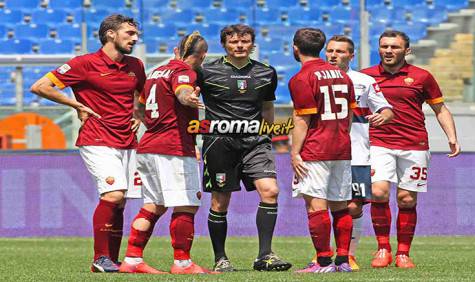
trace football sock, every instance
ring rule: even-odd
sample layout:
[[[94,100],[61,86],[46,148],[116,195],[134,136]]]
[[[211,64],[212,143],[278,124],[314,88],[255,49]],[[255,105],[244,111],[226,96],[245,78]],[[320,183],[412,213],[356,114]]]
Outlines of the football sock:
[[[335,265],[339,266],[340,265],[343,263],[348,263],[349,261],[348,256],[341,256],[337,255],[335,259]]]
[[[258,232],[259,242],[259,251],[258,258],[261,258],[271,253],[272,239],[277,217],[277,203],[272,204],[260,202],[258,208],[256,216],[256,223]]]
[[[159,218],[159,216],[143,208],[142,207],[132,223],[129,237],[127,250],[126,253],[126,257],[136,257],[143,258],[143,251],[153,232],[154,227]],[[133,222],[140,218],[142,218],[150,222],[150,226],[148,230],[144,231],[138,230],[133,227]]]
[[[192,262],[191,259],[181,260],[174,259],[174,264],[180,267],[186,267],[190,266]]]
[[[378,249],[385,249],[391,252],[391,247],[389,239],[391,223],[391,213],[389,205],[389,202],[371,202],[371,214],[373,226],[378,244]]]
[[[137,265],[143,262],[143,258],[141,257],[125,257],[124,260],[125,263],[133,265]]]
[[[330,265],[332,262],[332,257],[330,256],[320,256],[318,257],[317,258],[317,262],[320,266],[324,267]]]
[[[111,232],[111,236],[109,242],[109,251],[111,260],[115,262],[118,262],[118,260],[120,249],[123,233],[123,226],[124,218],[123,214],[124,212],[124,208],[116,208],[115,211],[112,229]]]
[[[214,253],[215,257],[215,261],[218,261],[222,257],[226,257],[225,250],[225,244],[227,233],[227,220],[226,218],[227,212],[217,212],[210,209],[208,219],[208,227],[209,233],[212,243]]]
[[[331,224],[329,214],[327,210],[321,210],[323,211],[312,212],[308,213],[308,221],[309,229],[312,241],[318,256],[317,259],[318,263],[323,266],[318,259],[321,257],[329,257],[331,262],[331,258],[333,255],[330,244]]]
[[[337,252],[337,256],[348,256],[349,248],[351,239],[352,225],[352,218],[349,212],[348,208],[338,211],[332,212],[333,220],[333,228],[335,239]]]
[[[94,244],[94,260],[97,260],[101,256],[105,256],[110,257],[109,246],[113,224],[115,210],[119,205],[114,203],[101,199],[95,210],[93,217]]]
[[[397,233],[398,247],[396,255],[404,254],[408,256],[413,238],[414,237],[415,229],[417,221],[417,216],[416,205],[412,208],[399,208],[399,211],[397,221]]]
[[[170,223],[170,230],[171,240],[172,246],[174,250],[174,260],[190,260],[190,251],[192,246],[194,235],[194,214],[185,212],[174,212],[172,216]]]
[[[362,213],[355,218],[353,218],[353,225],[352,236],[350,244],[349,255],[354,256],[359,243],[363,227],[363,213]]]

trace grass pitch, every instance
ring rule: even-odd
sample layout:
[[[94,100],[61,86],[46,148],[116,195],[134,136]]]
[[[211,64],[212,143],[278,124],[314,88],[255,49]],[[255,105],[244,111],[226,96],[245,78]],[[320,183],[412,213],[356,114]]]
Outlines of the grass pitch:
[[[355,273],[306,274],[296,274],[292,271],[304,267],[313,255],[313,247],[308,237],[278,237],[274,239],[273,249],[280,256],[294,264],[291,271],[267,273],[252,271],[252,263],[257,251],[257,239],[245,237],[228,238],[227,245],[228,254],[234,265],[239,271],[234,273],[215,275],[195,275],[191,276],[130,274],[113,274],[91,273],[89,269],[92,253],[92,240],[88,238],[41,238],[37,239],[23,238],[0,238],[0,281],[7,281],[200,281],[343,281],[475,281],[475,237],[415,237],[411,255],[417,265],[417,269],[405,270],[398,269],[393,266],[385,269],[371,269],[370,264],[371,254],[376,248],[375,238],[363,238],[357,256],[362,271]],[[163,270],[168,270],[172,262],[172,250],[168,238],[152,238],[145,252],[145,259],[151,265]],[[203,266],[211,268],[213,259],[211,244],[208,237],[199,237],[194,244],[192,254],[194,261]],[[122,258],[126,247],[126,238],[123,239]],[[392,238],[393,246],[396,241]]]

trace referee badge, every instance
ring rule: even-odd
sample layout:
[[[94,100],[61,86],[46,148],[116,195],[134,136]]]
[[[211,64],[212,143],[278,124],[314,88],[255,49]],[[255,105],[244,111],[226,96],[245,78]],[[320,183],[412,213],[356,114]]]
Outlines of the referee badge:
[[[226,183],[225,184],[226,180],[226,174],[224,173],[217,173],[216,176],[216,180],[217,184],[220,188],[224,187]]]
[[[237,85],[238,89],[241,94],[245,93],[247,90],[247,80],[237,80]]]

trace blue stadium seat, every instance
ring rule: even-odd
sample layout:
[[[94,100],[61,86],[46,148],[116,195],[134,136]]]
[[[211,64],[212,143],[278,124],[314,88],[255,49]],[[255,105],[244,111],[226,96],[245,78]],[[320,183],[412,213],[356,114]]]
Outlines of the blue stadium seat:
[[[334,35],[340,35],[344,33],[344,24],[334,22],[330,23],[328,22],[318,27],[320,29],[324,32],[327,38],[329,38]]]
[[[15,87],[13,84],[9,87],[8,85],[2,85],[2,88],[0,88],[0,105],[5,106],[14,106],[16,103],[16,98]]]
[[[142,0],[140,1],[135,1],[138,6],[143,5],[144,9],[148,9],[153,7],[156,8],[160,8],[168,6],[169,0]]]
[[[99,27],[100,21],[101,23],[103,19],[111,14],[112,13],[108,10],[102,9],[88,9],[84,11],[84,19],[87,24]]]
[[[395,7],[402,7],[411,8],[424,2],[426,1],[414,0],[391,0],[391,5]]]
[[[409,37],[411,41],[411,42],[415,42],[419,40],[424,38],[427,34],[427,28],[425,24],[423,23],[395,23],[391,24],[391,29],[393,29],[405,32]]]
[[[10,39],[8,40],[1,40],[0,43],[0,54],[28,54],[32,53],[33,42],[27,39]]]
[[[48,40],[43,40],[39,41],[39,53],[42,54],[70,54],[74,53],[74,48],[75,44],[70,40],[60,40],[46,39]]]
[[[30,39],[35,40],[39,38],[44,38],[48,37],[49,33],[49,27],[45,24],[21,24],[23,25],[19,25],[15,26],[14,31],[15,38],[22,39]]]
[[[61,24],[56,27],[57,35],[58,39],[68,39],[78,41],[82,40],[81,39],[81,28],[79,24]]]
[[[256,0],[223,0],[223,7],[226,8],[237,8],[248,9],[252,7],[256,7]]]
[[[79,8],[78,9],[74,9],[64,10],[67,11],[68,16],[72,16],[72,22],[75,23],[82,23],[83,21],[83,16],[85,13],[85,11],[83,9]]]
[[[22,12],[18,10],[0,9],[0,17],[2,20],[2,24],[9,25],[13,26],[23,21],[23,14]]]
[[[312,22],[320,22],[321,20],[322,11],[319,9],[305,9],[298,7],[292,7],[294,8],[289,8],[287,11],[288,18],[288,22],[293,25],[295,24],[299,25],[300,24],[304,24]]]
[[[352,7],[336,6],[338,7],[334,7],[329,11],[329,15],[330,21],[334,22],[338,21],[339,22],[345,22],[351,20],[353,21],[359,19],[359,10],[351,8]]]
[[[36,9],[32,14],[32,21],[33,23],[42,24],[48,24],[55,25],[66,21],[67,13],[67,11],[55,9],[57,10],[47,9],[48,10],[42,9]]]
[[[384,5],[385,0],[367,0],[365,1],[366,7],[367,9],[371,8],[371,7]],[[356,0],[358,1],[360,0]]]
[[[273,8],[284,8],[286,9],[291,7],[295,7],[299,5],[299,1],[297,0],[265,0],[266,7]]]
[[[414,8],[411,12],[412,16],[412,21],[417,22],[421,22],[426,23],[430,25],[436,25],[448,19],[448,9],[444,6],[432,6],[428,7],[424,5],[419,5]]]
[[[39,105],[44,106],[58,106],[61,105],[57,103],[48,99],[42,98],[40,98],[38,99]]]
[[[384,6],[371,6],[373,7],[368,7],[368,12],[370,16],[370,21],[372,22],[387,23],[391,21],[395,16],[395,13],[393,8],[392,7],[388,8]]]
[[[286,70],[293,67],[298,64],[295,60],[293,56],[289,54],[279,53],[269,53],[265,54],[265,53],[260,56],[262,57],[264,61],[268,61],[267,62],[278,70]]]
[[[2,25],[0,25],[0,39],[3,39],[7,37],[8,29],[6,26]]]
[[[205,19],[206,22],[211,23],[216,23],[224,25],[229,23],[230,22],[236,23],[240,21],[240,18],[243,13],[241,10],[233,9],[222,10],[220,9],[205,9],[207,10],[203,10],[203,15]]]
[[[213,0],[196,0],[191,3],[190,2],[189,0],[178,0],[177,3],[177,7],[181,9],[191,8],[189,7],[196,9],[208,9],[212,7]]]
[[[341,0],[337,1],[333,0],[319,0],[317,1],[307,1],[310,3],[308,4],[310,7],[321,8],[319,9],[326,8],[330,8],[338,6],[342,4],[342,2]]]
[[[433,3],[433,4],[438,6],[442,6],[446,7],[449,11],[454,11],[459,9],[466,8],[468,5],[469,0],[434,0]]]
[[[98,9],[106,9],[111,8],[112,5],[115,8],[125,8],[125,0],[114,0],[112,4],[110,0],[92,0],[91,7]]]
[[[282,23],[281,12],[279,9],[273,8],[270,8],[266,9],[256,9],[255,12],[255,20],[252,22],[257,22],[261,24],[273,24]]]
[[[34,103],[38,103],[40,97],[34,94],[29,91],[29,88],[24,88],[23,91],[23,105],[27,106],[31,106]]]
[[[5,82],[7,82],[11,80],[12,74],[15,70],[15,68],[11,67],[0,67],[0,87]]]
[[[89,38],[87,41],[87,48],[88,52],[95,52],[99,50],[102,46],[99,40],[100,39],[93,38]]]
[[[279,83],[277,86],[275,93],[276,99],[276,101],[275,102],[279,104],[290,104],[291,100],[291,99],[287,83]]]
[[[380,57],[378,51],[377,45],[373,47],[370,52],[370,63],[371,65],[375,65],[380,63]]]
[[[211,23],[212,24],[189,24],[183,27],[187,34],[190,33],[194,31],[199,31],[202,36],[209,40],[214,39],[212,40],[219,39],[221,26],[220,25]]]
[[[177,31],[175,26],[173,25],[166,25],[148,24],[144,24],[143,27],[143,34],[144,38],[165,38],[176,37],[177,35]]]
[[[256,44],[258,45],[259,49],[260,52],[264,54],[264,53],[268,54],[269,53],[277,53],[281,56],[284,51],[284,40],[280,38],[266,38],[258,37],[256,40]]]
[[[49,0],[48,7],[49,8],[53,9],[66,10],[82,8],[83,7],[82,4],[84,0]]]
[[[165,24],[182,23],[192,23],[196,15],[195,11],[191,9],[184,9],[179,11],[177,10],[170,9],[166,12],[164,11],[161,15],[161,22]]]
[[[208,53],[220,54],[224,54],[224,50],[222,45],[221,45],[220,41],[212,40],[214,41],[208,41]]]
[[[5,2],[5,6],[10,9],[21,9],[30,10],[36,8],[38,8],[40,3],[40,0],[6,0]]]

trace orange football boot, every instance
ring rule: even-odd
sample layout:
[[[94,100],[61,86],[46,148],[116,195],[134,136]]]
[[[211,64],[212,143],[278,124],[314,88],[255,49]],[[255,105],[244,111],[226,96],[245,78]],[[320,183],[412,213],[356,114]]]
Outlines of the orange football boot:
[[[396,256],[395,265],[396,267],[403,268],[415,268],[415,265],[410,257],[406,255],[402,254]]]
[[[392,262],[392,253],[385,249],[379,249],[374,255],[374,257],[371,263],[371,266],[374,268],[383,268],[389,266]]]
[[[140,263],[136,265],[125,263],[127,262],[122,262],[121,267],[120,265],[119,272],[122,273],[137,273],[158,274],[170,274],[167,272],[161,271],[154,268],[148,265],[144,262]]]

